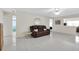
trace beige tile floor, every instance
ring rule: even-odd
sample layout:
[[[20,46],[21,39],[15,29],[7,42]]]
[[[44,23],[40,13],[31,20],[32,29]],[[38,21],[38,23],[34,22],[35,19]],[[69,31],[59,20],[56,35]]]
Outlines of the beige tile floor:
[[[51,34],[49,35],[37,38],[29,38],[27,39],[23,37],[23,38],[16,39],[16,43],[17,41],[16,46],[16,50],[19,51],[75,51],[79,50],[79,36],[77,35],[73,35],[65,34],[61,33],[51,32]]]
[[[3,51],[15,51],[16,49],[16,32],[13,32],[13,35],[11,36],[4,37],[4,42]]]
[[[13,37],[6,37],[4,38],[5,42],[3,43],[5,43],[3,49],[3,51],[79,51],[79,36],[77,35],[72,35],[60,33],[55,32],[51,32],[51,34],[49,35],[37,38],[27,37],[29,38],[25,37],[21,37],[16,39],[16,33],[13,34]]]

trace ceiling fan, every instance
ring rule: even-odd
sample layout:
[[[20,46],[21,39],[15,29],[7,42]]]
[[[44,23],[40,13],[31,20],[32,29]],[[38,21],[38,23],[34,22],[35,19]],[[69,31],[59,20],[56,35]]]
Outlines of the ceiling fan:
[[[60,15],[61,13],[62,12],[66,9],[64,8],[53,8],[49,10],[49,13],[52,13],[56,16]]]

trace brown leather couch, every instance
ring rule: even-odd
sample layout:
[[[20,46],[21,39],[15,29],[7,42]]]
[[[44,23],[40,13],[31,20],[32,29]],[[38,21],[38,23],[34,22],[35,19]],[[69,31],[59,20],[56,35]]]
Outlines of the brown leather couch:
[[[30,26],[30,31],[32,32],[31,36],[35,38],[38,37],[44,36],[50,34],[50,30],[45,27],[47,26],[41,25],[32,25],[34,26]],[[38,31],[35,31],[36,30]]]

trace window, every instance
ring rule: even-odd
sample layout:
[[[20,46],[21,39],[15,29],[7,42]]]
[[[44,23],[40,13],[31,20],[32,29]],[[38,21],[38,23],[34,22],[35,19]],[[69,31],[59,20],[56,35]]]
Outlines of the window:
[[[52,27],[53,23],[53,19],[50,19],[49,22],[49,26]]]
[[[12,28],[13,32],[16,32],[16,16],[13,16],[12,19]]]
[[[66,20],[65,18],[64,23],[67,23],[67,26],[73,26],[78,27],[79,25],[79,20]]]

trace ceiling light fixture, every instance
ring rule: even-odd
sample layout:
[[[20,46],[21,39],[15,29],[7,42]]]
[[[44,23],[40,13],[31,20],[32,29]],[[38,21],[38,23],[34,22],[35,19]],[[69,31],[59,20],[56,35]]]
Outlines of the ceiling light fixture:
[[[59,15],[60,13],[60,8],[56,8],[55,7],[54,12],[55,15]]]
[[[55,8],[55,12],[59,12],[59,8]]]

